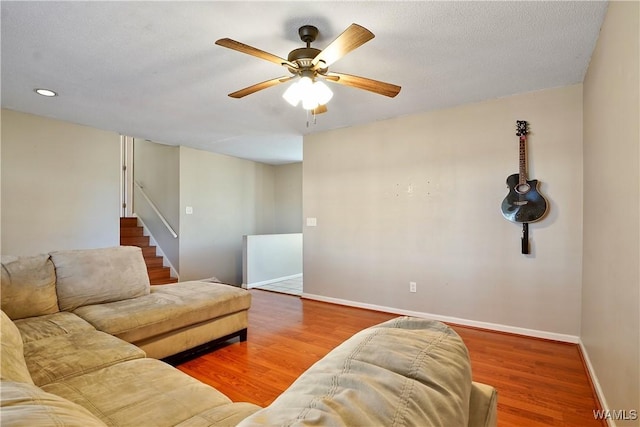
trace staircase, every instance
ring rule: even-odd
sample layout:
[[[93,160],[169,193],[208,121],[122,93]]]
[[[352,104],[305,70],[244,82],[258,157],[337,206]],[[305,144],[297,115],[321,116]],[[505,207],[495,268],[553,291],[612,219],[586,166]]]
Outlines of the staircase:
[[[139,226],[135,217],[128,217],[126,218],[120,218],[120,245],[125,246],[136,246],[141,248],[146,265],[151,285],[175,283],[179,280],[170,276],[170,267],[163,267],[163,258],[156,255],[156,246],[149,246],[149,237],[143,235],[143,227]]]

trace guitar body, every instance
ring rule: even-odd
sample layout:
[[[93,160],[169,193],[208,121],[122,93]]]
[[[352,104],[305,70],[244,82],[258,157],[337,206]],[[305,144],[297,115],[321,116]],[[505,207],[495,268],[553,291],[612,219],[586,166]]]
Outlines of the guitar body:
[[[519,174],[513,174],[507,178],[506,183],[509,188],[509,192],[502,202],[501,208],[503,216],[508,220],[517,223],[526,223],[538,221],[546,214],[548,205],[546,200],[538,191],[538,180],[528,180],[524,183],[520,183]]]

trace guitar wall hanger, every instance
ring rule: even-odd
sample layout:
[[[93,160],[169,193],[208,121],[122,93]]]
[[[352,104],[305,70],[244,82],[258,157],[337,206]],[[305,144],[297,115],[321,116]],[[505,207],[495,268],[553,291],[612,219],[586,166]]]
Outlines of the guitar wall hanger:
[[[519,120],[516,123],[517,130],[516,134],[519,138],[519,173],[510,175],[506,181],[509,191],[502,203],[501,208],[503,216],[508,220],[515,223],[521,223],[523,228],[521,242],[521,250],[522,254],[530,254],[529,243],[528,224],[534,222],[538,221],[544,217],[548,209],[548,204],[545,198],[538,190],[539,180],[528,180],[527,175],[526,146],[528,130],[528,122]]]

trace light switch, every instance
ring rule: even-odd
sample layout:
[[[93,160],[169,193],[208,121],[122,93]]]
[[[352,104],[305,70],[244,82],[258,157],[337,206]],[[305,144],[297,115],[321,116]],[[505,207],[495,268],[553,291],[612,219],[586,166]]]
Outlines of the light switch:
[[[310,227],[314,227],[317,226],[317,218],[307,218],[306,221],[306,225]]]
[[[193,214],[193,207],[189,206],[187,206],[185,212],[188,216],[189,215]]]

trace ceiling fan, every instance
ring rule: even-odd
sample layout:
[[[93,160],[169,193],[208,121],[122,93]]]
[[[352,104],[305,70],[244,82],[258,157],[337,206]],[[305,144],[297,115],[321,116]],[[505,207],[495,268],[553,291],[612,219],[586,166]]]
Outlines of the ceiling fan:
[[[252,85],[229,94],[231,98],[241,98],[267,88],[296,79],[300,79],[284,93],[283,97],[294,106],[301,101],[304,109],[311,110],[316,114],[326,112],[326,104],[333,94],[322,80],[369,91],[389,97],[395,97],[401,90],[400,86],[371,79],[337,72],[329,72],[329,67],[342,57],[375,37],[368,29],[354,23],[322,50],[311,47],[311,43],[315,40],[319,32],[316,27],[309,25],[300,26],[298,33],[302,41],[306,43],[306,47],[294,49],[288,55],[287,59],[283,58],[231,39],[225,38],[217,40],[215,44],[269,61],[285,67],[291,75],[283,76]]]

